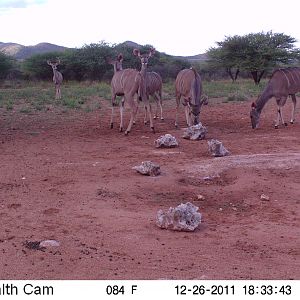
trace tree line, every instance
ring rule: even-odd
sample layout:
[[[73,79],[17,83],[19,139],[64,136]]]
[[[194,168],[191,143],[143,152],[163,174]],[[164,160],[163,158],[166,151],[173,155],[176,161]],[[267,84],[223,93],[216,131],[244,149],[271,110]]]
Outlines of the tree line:
[[[222,41],[216,43],[218,47],[211,47],[207,52],[207,60],[203,62],[192,62],[186,59],[174,57],[157,51],[148,66],[151,70],[159,73],[164,80],[174,79],[180,70],[194,66],[201,75],[206,80],[230,77],[234,82],[240,76],[247,77],[251,76],[257,85],[263,76],[275,68],[282,67],[289,65],[299,65],[300,50],[294,46],[296,41],[293,37],[280,33],[275,33],[271,32],[252,33],[242,36],[235,35],[227,37]],[[43,80],[49,80],[52,76],[52,69],[46,64],[47,60],[54,60],[59,58],[61,62],[59,69],[64,75],[65,80],[74,80],[109,81],[113,75],[113,67],[108,63],[109,59],[115,59],[118,54],[122,52],[124,59],[123,64],[123,68],[140,68],[139,62],[132,54],[133,47],[126,44],[111,45],[105,42],[101,42],[83,46],[84,47],[77,49],[69,49],[64,52],[51,52],[43,54],[34,55],[24,61],[20,62],[0,52],[0,80],[17,78]],[[149,51],[152,45],[145,45],[140,48],[141,52]]]

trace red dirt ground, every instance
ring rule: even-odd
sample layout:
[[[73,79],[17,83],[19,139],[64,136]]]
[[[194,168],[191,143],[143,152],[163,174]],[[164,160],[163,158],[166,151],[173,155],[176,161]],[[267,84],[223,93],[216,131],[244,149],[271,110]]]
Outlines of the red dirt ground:
[[[52,111],[35,113],[31,115],[0,110],[0,154],[1,158],[0,177],[0,279],[300,279],[299,253],[300,149],[300,128],[298,111],[295,124],[275,130],[273,124],[276,112],[275,104],[270,100],[262,113],[260,130],[251,130],[249,116],[250,102],[236,103],[217,103],[212,100],[202,111],[201,120],[208,129],[206,141],[190,141],[182,139],[182,131],[174,128],[174,101],[167,101],[165,105],[165,121],[155,120],[156,134],[150,133],[149,127],[142,124],[142,112],[137,123],[128,137],[118,131],[118,123],[112,131],[109,127],[110,109],[103,102],[101,109],[93,112],[73,111],[62,113]],[[202,217],[202,224],[193,232],[175,232],[158,228],[154,222],[158,210],[176,206],[188,201],[199,207]],[[146,160],[151,160],[161,165],[162,175],[157,177],[142,176],[130,168]],[[220,140],[231,153],[227,158],[212,158],[208,152],[207,140],[212,138]],[[180,143],[179,148],[167,149],[155,149],[153,140],[166,133],[174,135]],[[53,239],[60,242],[60,246],[42,250],[30,249],[25,246],[26,241],[32,242]],[[290,116],[290,102],[284,110],[286,117]],[[182,108],[180,123],[184,128],[184,113]],[[263,193],[269,197],[269,201],[260,200]],[[207,176],[211,176],[212,180],[203,180]],[[205,199],[198,199],[198,195],[203,195]],[[125,119],[127,125],[128,113]]]

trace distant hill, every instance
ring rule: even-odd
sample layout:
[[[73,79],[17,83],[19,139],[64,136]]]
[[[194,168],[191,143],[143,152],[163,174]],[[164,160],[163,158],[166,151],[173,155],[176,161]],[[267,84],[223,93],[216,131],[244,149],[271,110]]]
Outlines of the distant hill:
[[[206,61],[208,58],[207,54],[205,53],[201,54],[200,54],[192,56],[172,56],[175,58],[187,60],[191,62],[199,62]],[[135,48],[140,48],[143,46],[141,45],[131,41],[125,41],[125,42],[121,44],[123,44],[130,47]]]
[[[178,58],[183,58],[189,61],[193,62],[197,62],[197,61],[199,62],[208,60],[208,57],[206,53],[202,54],[200,54],[192,56],[180,57]]]
[[[41,54],[49,52],[63,52],[69,48],[49,43],[40,43],[36,45],[32,46],[26,46],[15,43],[6,43],[0,42],[0,51],[6,53],[4,54],[10,55],[19,60],[23,60],[28,58],[36,54]],[[187,60],[191,62],[199,62],[207,60],[207,54],[199,54],[194,56],[172,56],[179,59],[183,59]],[[138,48],[143,47],[135,42],[130,41],[126,41],[121,44],[134,48]]]
[[[131,41],[126,41],[121,44],[123,44],[129,47],[136,48],[140,48],[143,46],[141,45]]]
[[[62,52],[69,48],[61,46],[60,46],[48,43],[40,43],[34,46],[26,46],[15,43],[4,43],[0,42],[0,51],[5,53],[5,54],[13,56],[14,58],[22,60],[36,54],[41,54],[49,52]]]

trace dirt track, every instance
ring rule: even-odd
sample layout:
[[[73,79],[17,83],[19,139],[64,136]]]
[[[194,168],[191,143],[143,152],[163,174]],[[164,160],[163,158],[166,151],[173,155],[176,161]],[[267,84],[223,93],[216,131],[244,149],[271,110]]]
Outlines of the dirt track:
[[[155,121],[156,133],[152,134],[142,123],[142,113],[128,138],[118,132],[117,127],[111,130],[109,126],[109,108],[103,105],[101,110],[89,113],[73,111],[66,114],[48,111],[26,116],[20,113],[0,111],[0,154],[1,158],[0,177],[0,279],[300,279],[299,254],[300,149],[300,117],[298,108],[295,124],[275,130],[272,125],[276,110],[274,103],[268,103],[261,117],[261,128],[253,131],[250,126],[249,113],[250,102],[210,104],[203,109],[201,116],[203,124],[208,127],[207,139],[203,141],[190,141],[182,139],[182,131],[174,128],[174,102],[168,101],[165,105],[165,121]],[[158,210],[176,206],[188,201],[198,206],[204,220],[199,229],[191,233],[162,230],[155,225],[155,217]],[[151,160],[161,165],[162,175],[154,178],[140,175],[130,168],[146,160]],[[211,158],[208,152],[207,140],[212,138],[220,139],[232,155],[224,158]],[[179,147],[172,149],[156,149],[153,144],[155,139],[166,132],[174,135],[179,141]],[[42,250],[29,249],[23,244],[27,241],[39,241],[53,238],[61,243],[60,247]],[[287,118],[291,109],[289,103],[284,111]],[[262,194],[269,196],[269,202],[259,199]],[[184,126],[183,108],[180,123]],[[203,195],[205,200],[199,200],[197,195]],[[203,180],[210,175],[212,180]]]

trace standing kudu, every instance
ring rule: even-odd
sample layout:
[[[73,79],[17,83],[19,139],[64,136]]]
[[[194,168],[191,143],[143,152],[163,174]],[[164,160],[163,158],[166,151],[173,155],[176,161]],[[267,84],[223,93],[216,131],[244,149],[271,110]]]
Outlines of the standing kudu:
[[[292,68],[278,69],[274,71],[268,83],[263,92],[256,101],[252,103],[252,106],[250,114],[252,129],[258,128],[260,115],[263,108],[269,99],[273,97],[276,99],[277,104],[278,108],[277,113],[277,119],[275,124],[275,128],[277,129],[281,120],[282,125],[288,125],[284,121],[283,117],[282,108],[284,106],[289,95],[291,96],[293,103],[292,114],[290,122],[292,124],[294,123],[295,115],[296,102],[296,98],[295,94],[300,91],[300,68]]]
[[[47,64],[51,66],[53,71],[53,81],[55,85],[55,90],[56,92],[55,99],[61,99],[61,92],[60,88],[63,80],[63,77],[61,73],[57,70],[57,66],[60,64],[60,60],[59,59],[55,62],[51,62],[49,59],[47,62]]]
[[[155,132],[152,118],[152,112],[150,103],[149,99],[149,95],[155,96],[158,103],[159,101],[161,108],[161,119],[162,115],[161,96],[162,82],[161,77],[157,73],[153,72],[147,72],[147,67],[149,58],[153,56],[155,52],[155,48],[151,48],[148,54],[144,54],[142,55],[138,49],[134,49],[133,52],[134,55],[140,58],[141,64],[141,70],[139,73],[139,86],[138,93],[139,99],[143,100],[145,111],[144,123],[146,123],[147,117],[147,112],[149,117],[150,123],[151,132]]]
[[[119,54],[116,61],[109,61],[114,67],[114,73],[113,77],[111,81],[112,105],[112,110],[110,126],[113,128],[114,108],[116,104],[115,101],[117,96],[123,96],[120,105],[120,125],[119,129],[121,133],[123,130],[123,115],[125,100],[130,107],[131,111],[131,117],[129,125],[124,134],[128,134],[131,128],[137,109],[134,99],[135,94],[137,94],[139,86],[138,81],[138,77],[139,71],[132,69],[122,69],[123,54]]]
[[[181,70],[178,74],[175,82],[176,98],[176,115],[175,126],[178,127],[178,118],[180,102],[181,97],[183,97],[183,104],[185,107],[185,113],[187,126],[195,125],[199,123],[199,116],[202,104],[207,104],[207,97],[201,97],[202,91],[202,84],[200,75],[196,71],[196,70],[194,68]]]
[[[139,50],[135,49],[133,51],[134,55],[139,57],[141,61],[142,65],[141,71],[139,72],[133,69],[122,69],[122,64],[123,56],[119,55],[116,61],[111,62],[114,66],[114,75],[111,82],[112,100],[111,128],[113,128],[113,119],[115,102],[116,96],[123,96],[120,107],[120,113],[121,117],[120,126],[120,131],[123,131],[123,116],[124,104],[127,103],[130,107],[131,112],[131,116],[129,124],[125,132],[125,136],[130,132],[136,115],[138,106],[134,100],[135,93],[139,95],[138,96],[144,103],[145,108],[148,112],[150,120],[150,128],[154,133],[154,129],[153,122],[151,116],[151,107],[147,96],[146,89],[146,70],[149,58],[154,54],[155,50],[152,48],[148,54],[141,55]]]

